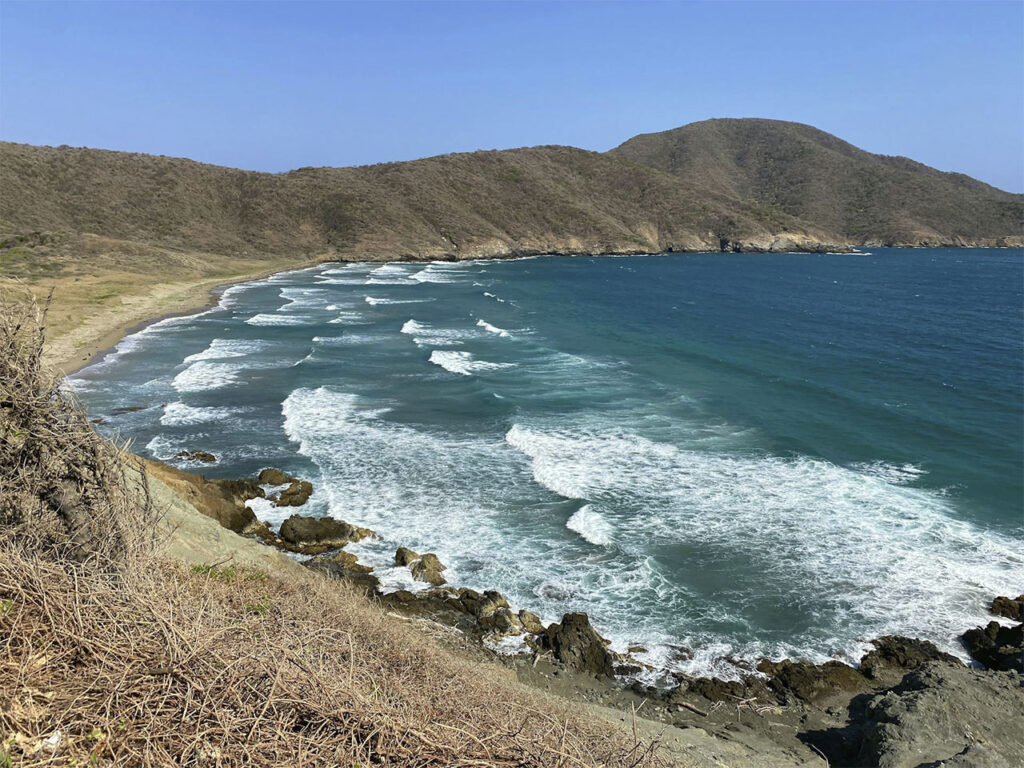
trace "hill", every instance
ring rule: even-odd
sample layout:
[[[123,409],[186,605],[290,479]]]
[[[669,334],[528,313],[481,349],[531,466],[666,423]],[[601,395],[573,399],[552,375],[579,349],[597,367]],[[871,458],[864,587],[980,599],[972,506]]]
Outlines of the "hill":
[[[903,157],[884,156],[866,152],[834,136],[807,125],[763,119],[717,119],[687,125],[673,130],[634,137],[607,154],[673,174],[692,186],[731,199],[749,201],[778,210],[828,232],[834,239],[861,245],[972,244],[1003,236],[1024,234],[1024,197],[999,190],[962,174],[942,172]]]
[[[844,250],[857,245],[1018,245],[1024,242],[1024,196],[1008,194],[962,175],[943,173],[906,159],[873,155],[809,126],[765,120],[715,120],[637,137],[605,154],[558,146],[454,154],[407,162],[348,168],[304,168],[280,174],[244,171],[175,158],[80,148],[0,143],[0,278],[27,280],[37,293],[57,290],[50,316],[50,359],[63,365],[82,364],[93,352],[115,343],[127,327],[150,317],[196,307],[198,289],[324,260],[463,259],[550,253],[610,253],[721,250],[743,251]]]

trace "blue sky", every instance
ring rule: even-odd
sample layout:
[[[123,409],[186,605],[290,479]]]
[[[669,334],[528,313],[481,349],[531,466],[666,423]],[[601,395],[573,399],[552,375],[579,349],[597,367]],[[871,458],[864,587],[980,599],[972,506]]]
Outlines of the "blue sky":
[[[50,3],[4,0],[0,5],[0,138],[11,141],[97,147],[177,156],[248,169],[279,171],[310,165],[348,165],[408,159],[449,152],[543,144],[566,144],[603,151],[634,135],[713,117],[759,116],[810,123],[873,152],[906,155],[944,170],[961,171],[1008,190],[1024,192],[1024,2],[719,2],[697,3],[586,2],[168,3]]]

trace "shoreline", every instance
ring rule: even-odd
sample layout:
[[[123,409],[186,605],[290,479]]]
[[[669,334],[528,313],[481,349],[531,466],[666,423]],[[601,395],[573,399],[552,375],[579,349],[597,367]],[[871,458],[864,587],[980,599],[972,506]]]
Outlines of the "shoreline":
[[[133,313],[133,317],[127,318],[98,337],[95,342],[87,343],[75,352],[72,361],[66,358],[54,360],[52,364],[66,376],[70,376],[100,361],[117,348],[124,339],[152,325],[171,318],[191,316],[217,306],[220,300],[219,291],[235,285],[266,279],[278,274],[293,271],[293,268],[274,268],[211,283],[209,279],[182,286],[186,292],[191,293],[197,289],[201,292],[190,300],[186,297],[180,302],[184,306],[158,314],[147,314],[143,317],[137,317],[150,307],[144,306],[139,313]],[[311,268],[327,262],[318,261],[294,268],[298,270]],[[48,347],[58,339],[47,339]],[[84,350],[87,358],[77,359]],[[158,301],[151,293],[145,297]]]
[[[219,302],[218,291],[232,286],[265,279],[284,273],[313,268],[328,263],[393,262],[467,261],[514,260],[546,256],[573,257],[653,256],[675,254],[733,254],[731,250],[694,250],[674,249],[654,251],[619,249],[598,252],[546,250],[511,248],[501,253],[456,256],[445,254],[399,254],[384,259],[372,254],[339,254],[253,272],[224,279],[216,278],[176,284],[185,295],[173,302],[178,306],[168,311],[153,311],[161,298],[152,291],[138,297],[143,301],[139,311],[127,313],[123,320],[101,330],[94,340],[86,339],[73,349],[61,353],[49,362],[65,376],[70,376],[100,361],[127,337],[163,320],[192,315],[216,306]],[[998,248],[1011,249],[1015,246],[901,245],[872,246],[868,245],[828,244],[842,250],[790,249],[778,253],[836,255],[855,253],[855,249],[891,250],[938,247],[968,250]],[[74,336],[79,329],[75,328],[54,338],[47,338],[46,346],[51,349],[64,339]],[[751,249],[739,253],[769,253],[769,251]],[[197,289],[202,293],[194,295]]]

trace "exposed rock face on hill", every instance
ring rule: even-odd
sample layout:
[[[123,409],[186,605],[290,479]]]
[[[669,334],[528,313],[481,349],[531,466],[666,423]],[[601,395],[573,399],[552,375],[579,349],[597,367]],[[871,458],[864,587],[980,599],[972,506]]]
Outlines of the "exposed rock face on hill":
[[[129,268],[134,257],[129,243],[180,251],[254,256],[292,255],[298,258],[462,258],[545,252],[654,252],[668,250],[814,250],[861,243],[924,244],[996,244],[1019,240],[1024,231],[1024,199],[961,175],[943,173],[903,158],[875,156],[808,126],[764,120],[715,120],[637,137],[606,154],[555,146],[458,154],[357,168],[305,168],[282,174],[248,172],[165,157],[76,148],[0,143],[0,247],[20,255],[72,252],[85,234],[107,239]]]

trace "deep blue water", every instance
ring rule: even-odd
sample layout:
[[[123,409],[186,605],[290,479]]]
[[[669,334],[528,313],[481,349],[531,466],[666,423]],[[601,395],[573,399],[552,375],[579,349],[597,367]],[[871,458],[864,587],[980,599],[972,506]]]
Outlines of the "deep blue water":
[[[1024,591],[1024,257],[1014,250],[880,250],[869,254],[669,255],[642,257],[550,257],[498,262],[323,266],[228,289],[218,309],[153,325],[72,380],[90,411],[144,453],[164,459],[185,448],[210,450],[220,458],[207,474],[235,477],[271,465],[310,477],[317,487],[311,509],[375,528],[385,541],[356,548],[396,587],[409,584],[405,570],[385,567],[398,544],[440,555],[452,583],[503,590],[512,602],[554,621],[566,610],[585,610],[618,644],[645,643],[656,664],[730,675],[725,656],[853,657],[871,637],[891,632],[925,637],[956,651],[955,635],[987,618],[983,604],[995,594]],[[112,415],[114,407],[145,406],[140,412]],[[259,508],[269,522],[283,519],[278,510]],[[694,657],[680,659],[671,646],[686,646]]]

